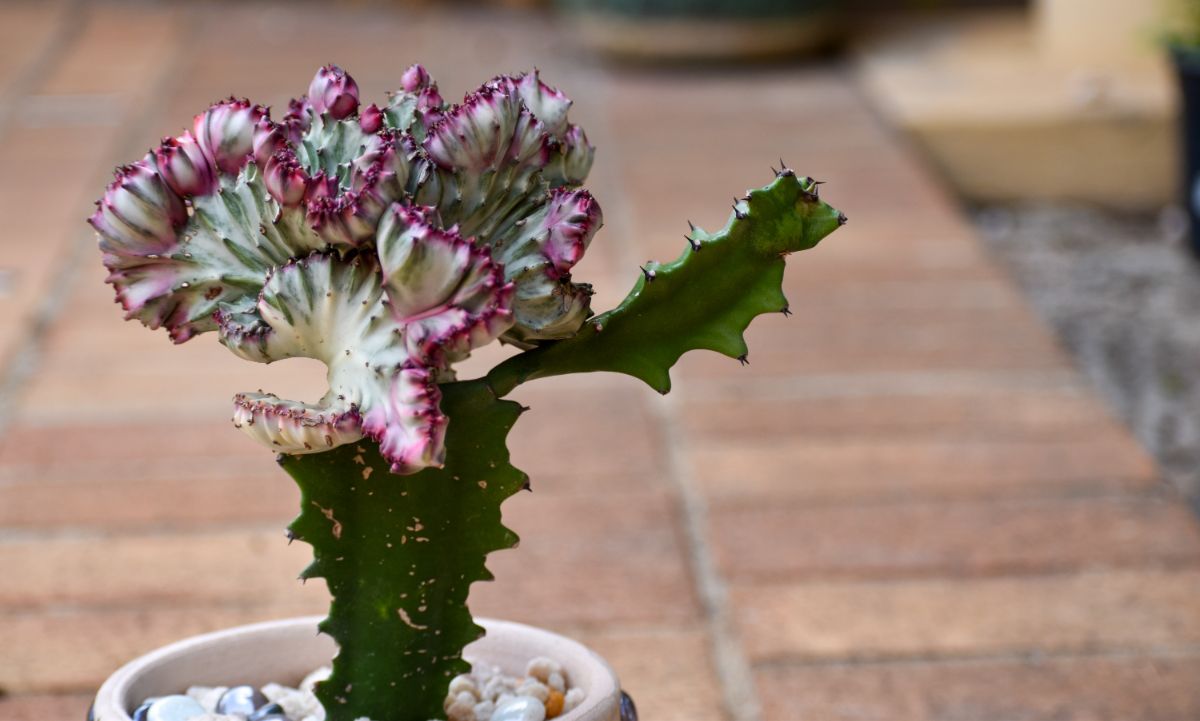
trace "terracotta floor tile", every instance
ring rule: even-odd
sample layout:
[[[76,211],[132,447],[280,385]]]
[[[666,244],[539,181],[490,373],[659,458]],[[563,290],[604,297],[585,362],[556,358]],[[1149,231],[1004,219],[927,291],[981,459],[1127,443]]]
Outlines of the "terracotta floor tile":
[[[142,654],[168,643],[201,633],[259,621],[322,613],[327,603],[314,597],[307,599],[291,598],[282,605],[260,604],[219,606],[176,604],[159,607],[66,609],[14,614],[0,613],[0,637],[8,649],[20,649],[20,653],[0,655],[0,677],[9,693],[93,693],[108,675],[125,663]]]
[[[724,721],[725,717],[709,649],[709,639],[702,629],[683,630],[668,629],[644,630],[617,630],[580,633],[577,637],[604,657],[614,668],[621,680],[623,689],[635,700],[640,718],[662,721]]]
[[[781,440],[801,439],[833,441],[843,438],[885,440],[901,438],[928,438],[966,440],[1081,440],[1106,441],[1128,437],[1128,429],[1117,422],[1090,389],[1033,387],[998,383],[992,388],[979,383],[970,388],[912,382],[907,389],[899,382],[890,390],[876,390],[856,382],[851,374],[841,384],[819,383],[819,377],[790,386],[773,385],[768,382],[727,384],[699,388],[690,383],[681,388],[680,420],[689,438],[698,444],[771,438]]]
[[[1104,446],[1088,440],[1012,441],[960,441],[931,438],[884,440],[850,438],[836,441],[797,438],[789,444],[765,441],[696,445],[689,453],[698,487],[717,504],[778,499],[868,502],[903,499],[1073,495],[1149,488],[1158,482],[1155,467],[1129,437],[1115,436]]]
[[[29,3],[11,3],[0,7],[0,93],[10,89],[14,82],[35,67],[33,63],[41,59],[40,53],[45,51],[46,45],[60,28],[65,16],[65,3],[53,1],[35,4]]]
[[[285,521],[276,530],[203,532],[192,534],[127,535],[56,539],[9,540],[0,545],[0,557],[15,583],[5,585],[0,594],[0,609],[30,611],[45,607],[114,606],[160,608],[176,604],[250,604],[284,603],[308,599],[319,605],[326,597],[322,582],[301,584],[296,578],[312,558],[309,547],[301,543],[288,544],[284,533]]]
[[[698,621],[701,609],[692,584],[676,504],[669,496],[631,493],[586,497],[541,496],[520,494],[504,503],[503,511],[506,524],[521,536],[520,548],[496,553],[487,562],[497,579],[493,582],[478,584],[472,588],[471,603],[474,613],[545,625],[608,626],[619,624],[680,624]]]
[[[134,479],[126,477],[115,468],[108,474],[83,478],[76,475],[67,480],[32,478],[20,481],[0,479],[0,527],[25,531],[63,531],[82,530],[132,533],[190,531],[207,527],[256,526],[283,528],[298,512],[298,492],[289,478],[271,462],[270,475],[222,473],[209,477],[201,475],[166,474]]]
[[[1200,532],[1190,508],[1179,502],[1130,498],[1095,498],[1009,502],[885,503],[870,505],[812,507],[798,503],[713,509],[710,514],[711,536],[720,570],[727,579],[740,582],[849,578],[898,578],[932,576],[959,578],[1075,570],[1200,564]]]
[[[94,697],[88,694],[67,694],[63,695],[21,695],[0,698],[0,716],[9,721],[84,721]]]
[[[595,389],[565,388],[553,378],[518,390],[512,397],[531,408],[509,434],[509,444],[514,464],[528,472],[536,493],[615,494],[666,488],[662,433],[648,404],[661,402],[659,395],[634,379],[607,375],[602,387]]]
[[[746,333],[749,367],[742,367],[734,360],[713,352],[697,352],[684,357],[676,370],[681,378],[724,378],[750,374],[773,378],[831,372],[898,372],[1055,370],[1068,367],[1068,362],[1058,345],[1042,329],[1025,318],[998,319],[985,325],[970,317],[929,318],[917,313],[889,318],[862,317],[860,322],[823,316],[800,309],[790,318],[777,314],[762,316]]]
[[[1003,654],[1143,651],[1194,648],[1200,640],[1200,571],[1116,571],[987,579],[949,579],[871,582],[842,582],[738,586],[732,593],[741,634],[748,656],[755,661],[967,657]]]
[[[120,94],[141,98],[179,46],[184,27],[180,13],[176,9],[145,7],[125,7],[110,4],[100,9],[82,14],[81,20],[84,24],[80,34],[63,55],[58,58],[51,72],[38,87],[38,93],[48,95],[93,95]]]
[[[1200,671],[1200,660],[1192,656],[1172,657],[1125,656],[1106,658],[1062,658],[962,661],[765,667],[756,674],[764,708],[763,721],[796,721],[803,718],[830,721],[1097,721],[1101,719],[1136,719],[1140,721],[1185,721],[1200,717],[1200,693],[1194,681]]]

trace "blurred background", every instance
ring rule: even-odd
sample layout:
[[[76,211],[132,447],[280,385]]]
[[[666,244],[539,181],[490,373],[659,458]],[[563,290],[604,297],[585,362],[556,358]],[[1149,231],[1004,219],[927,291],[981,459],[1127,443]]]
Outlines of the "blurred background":
[[[599,150],[589,185],[607,219],[575,277],[595,284],[600,311],[623,298],[645,260],[676,257],[689,221],[712,230],[726,222],[731,197],[768,182],[779,161],[826,182],[821,193],[851,221],[817,249],[791,258],[785,287],[794,316],[761,317],[749,333],[749,367],[713,354],[691,354],[675,368],[676,390],[665,399],[625,377],[564,377],[526,385],[516,395],[533,408],[510,437],[516,464],[532,474],[534,490],[505,504],[506,521],[524,541],[490,560],[498,580],[472,590],[474,612],[539,624],[580,638],[610,659],[647,721],[1168,720],[1200,719],[1200,363],[1200,280],[1192,231],[1200,122],[1183,117],[1200,69],[1200,17],[1192,3],[1163,0],[912,0],[504,0],[468,2],[7,2],[0,6],[0,579],[0,718],[11,721],[80,721],[99,682],[131,657],[186,635],[251,621],[323,611],[325,587],[295,581],[309,550],[283,538],[299,496],[268,454],[229,427],[230,396],[248,388],[313,399],[324,391],[323,368],[300,360],[263,367],[239,361],[206,335],[181,346],[120,318],[85,220],[116,164],[134,159],[216,99],[232,94],[279,107],[303,92],[318,65],[336,61],[356,78],[365,100],[381,98],[410,63],[423,62],[451,100],[498,73],[534,68],[575,100],[572,115]],[[488,368],[504,351],[490,348],[470,361],[464,377]]]

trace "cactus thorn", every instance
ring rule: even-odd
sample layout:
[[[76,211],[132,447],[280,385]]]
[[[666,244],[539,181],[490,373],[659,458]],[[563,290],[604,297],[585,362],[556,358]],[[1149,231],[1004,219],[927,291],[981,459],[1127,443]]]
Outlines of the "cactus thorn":
[[[732,207],[734,212],[735,218],[739,220],[744,219],[748,214],[741,212],[738,208],[739,199],[734,198]]]
[[[745,353],[737,357],[737,361],[738,360],[742,366],[749,366],[748,353]]]
[[[790,311],[790,307],[785,305],[780,312],[786,317],[792,316],[792,312]]]
[[[699,251],[701,248],[701,244],[699,240],[695,239],[688,235],[684,235],[685,239],[689,244],[693,251]]]
[[[849,221],[845,214],[839,211],[837,215],[837,223],[839,227],[844,225]]]
[[[275,457],[276,464],[282,465],[286,462],[286,455],[282,453],[278,453]]]
[[[688,224],[691,231],[696,231],[697,227],[692,221],[688,220]]]
[[[650,269],[642,265],[640,268],[647,282],[651,282],[655,280],[656,276],[656,272],[652,269]]]

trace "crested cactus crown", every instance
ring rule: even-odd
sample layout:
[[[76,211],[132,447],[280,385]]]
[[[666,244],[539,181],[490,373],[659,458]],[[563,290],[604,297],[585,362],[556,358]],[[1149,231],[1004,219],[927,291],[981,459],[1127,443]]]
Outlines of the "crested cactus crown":
[[[237,356],[265,364],[288,357],[313,357],[328,366],[329,391],[312,405],[261,393],[239,394],[234,401],[234,425],[278,452],[296,454],[322,451],[366,437],[377,441],[395,473],[443,465],[446,425],[438,383],[454,379],[453,365],[496,338],[525,348],[573,335],[590,314],[590,286],[573,282],[570,274],[602,221],[599,206],[582,185],[594,155],[583,131],[566,119],[571,100],[533,74],[495,77],[454,105],[445,103],[429,73],[418,64],[408,69],[385,104],[360,107],[358,84],[343,70],[330,64],[317,70],[306,96],[292,101],[282,119],[273,122],[268,108],[233,98],[213,104],[180,136],[166,139],[141,160],[118,169],[90,221],[98,233],[109,281],[128,317],[166,331],[177,344],[210,330]]]

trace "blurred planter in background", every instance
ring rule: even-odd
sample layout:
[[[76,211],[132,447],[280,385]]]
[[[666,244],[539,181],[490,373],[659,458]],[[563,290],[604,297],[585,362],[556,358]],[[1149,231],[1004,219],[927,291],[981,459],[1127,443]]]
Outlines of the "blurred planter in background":
[[[1190,244],[1194,255],[1200,259],[1200,3],[1195,0],[1177,0],[1166,6],[1166,43],[1176,74],[1179,92],[1180,138],[1182,147],[1181,168],[1182,205],[1186,208],[1190,223]]]
[[[558,0],[558,6],[574,19],[581,41],[591,49],[620,59],[666,61],[743,60],[769,59],[826,49],[838,38],[838,0]]]
[[[1182,202],[1188,213],[1191,230],[1190,242],[1193,253],[1200,258],[1200,47],[1179,45],[1173,45],[1170,49],[1179,84],[1180,94],[1181,138],[1183,147],[1182,168]]]

